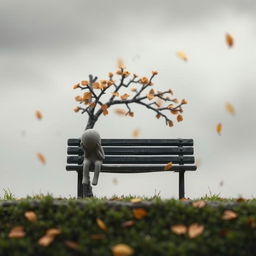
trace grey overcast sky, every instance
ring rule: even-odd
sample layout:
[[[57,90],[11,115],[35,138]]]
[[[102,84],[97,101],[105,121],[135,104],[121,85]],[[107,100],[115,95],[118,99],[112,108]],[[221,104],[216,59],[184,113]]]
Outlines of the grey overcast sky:
[[[215,1],[205,0],[154,0],[127,1],[47,0],[42,1],[22,0],[0,0],[0,115],[1,119],[0,148],[0,196],[8,188],[18,197],[39,193],[51,193],[55,196],[76,196],[76,174],[65,172],[67,138],[80,136],[85,128],[87,116],[72,112],[76,105],[74,99],[78,92],[72,89],[72,85],[87,78],[90,73],[104,79],[109,71],[115,71],[117,59],[122,58],[128,70],[141,76],[148,76],[152,70],[158,70],[159,74],[154,80],[155,86],[158,90],[172,88],[177,98],[186,98],[188,102],[184,107],[184,121],[171,128],[166,126],[162,120],[157,120],[153,113],[137,106],[132,107],[136,115],[133,119],[117,116],[111,111],[110,115],[100,119],[95,127],[103,138],[132,138],[133,129],[140,129],[141,133],[140,138],[193,138],[195,146],[195,157],[200,161],[197,172],[186,172],[186,197],[197,198],[211,193],[226,197],[244,196],[250,198],[256,195],[254,161],[256,145],[255,85],[256,81],[256,2],[252,0]],[[178,197],[178,174],[170,172],[143,174],[116,174],[101,173],[98,185],[92,189],[97,197],[126,194],[152,196],[159,193],[162,198]],[[224,41],[227,32],[234,36],[234,47],[229,49]],[[232,103],[237,113],[234,117],[225,111],[226,102]],[[176,51],[185,51],[189,59],[186,63],[176,57]],[[43,166],[36,157],[37,151],[45,155],[47,163]],[[223,124],[222,134],[218,135],[215,129],[218,122]],[[34,114],[37,109],[43,113],[43,120],[37,120]],[[115,177],[119,183],[112,182]]]

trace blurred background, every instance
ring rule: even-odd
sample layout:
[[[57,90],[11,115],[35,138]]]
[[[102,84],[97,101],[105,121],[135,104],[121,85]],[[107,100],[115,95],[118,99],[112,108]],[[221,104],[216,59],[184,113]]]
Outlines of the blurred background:
[[[157,70],[160,74],[154,78],[154,89],[161,90],[171,88],[178,99],[185,98],[189,103],[183,107],[183,121],[168,127],[162,119],[155,119],[155,113],[135,105],[131,107],[135,114],[134,118],[116,115],[113,108],[108,116],[102,116],[95,126],[103,138],[133,138],[134,129],[139,131],[139,138],[193,138],[198,168],[197,172],[187,172],[185,176],[185,195],[191,199],[203,196],[217,194],[222,197],[255,197],[255,177],[254,160],[256,141],[255,129],[256,125],[255,105],[256,57],[256,2],[247,0],[215,0],[196,0],[192,1],[176,0],[105,1],[65,0],[38,1],[26,0],[0,0],[0,112],[1,122],[0,145],[0,196],[4,189],[9,189],[17,197],[41,193],[51,193],[55,196],[76,196],[77,180],[76,173],[65,171],[67,138],[82,136],[88,117],[72,111],[77,104],[73,97],[81,94],[79,90],[73,90],[72,86],[82,80],[87,80],[89,74],[97,75],[101,79],[107,79],[107,73],[117,71],[117,59],[122,59],[128,71],[143,76],[150,76],[152,70]],[[161,172],[135,175],[101,173],[97,187],[93,185],[93,191],[96,197],[119,195],[151,196],[158,194],[163,198],[178,197],[178,174],[171,172]],[[225,37],[227,32],[233,37],[233,46],[228,45]],[[227,103],[232,104],[234,111],[230,112],[224,107]],[[176,54],[180,51],[187,56],[186,62]],[[222,126],[222,132],[217,134],[216,127],[219,122]],[[45,157],[45,164],[37,157],[38,152]],[[36,118],[35,111],[40,111],[42,118]]]

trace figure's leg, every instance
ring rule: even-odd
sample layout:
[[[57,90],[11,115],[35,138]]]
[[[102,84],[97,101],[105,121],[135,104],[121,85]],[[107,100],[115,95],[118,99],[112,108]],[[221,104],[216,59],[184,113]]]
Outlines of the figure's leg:
[[[90,183],[89,170],[91,162],[86,158],[85,157],[83,164],[83,175],[82,184],[88,184]]]
[[[92,185],[97,185],[100,171],[101,169],[102,161],[96,161],[95,164],[94,175],[92,183]]]

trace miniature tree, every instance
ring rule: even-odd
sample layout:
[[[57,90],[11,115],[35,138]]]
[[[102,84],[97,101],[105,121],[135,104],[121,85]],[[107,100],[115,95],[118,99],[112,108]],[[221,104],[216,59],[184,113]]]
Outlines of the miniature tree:
[[[163,118],[166,124],[171,127],[174,125],[172,120],[168,117],[167,113],[175,115],[178,122],[183,120],[181,113],[183,112],[182,105],[187,104],[187,102],[184,98],[179,104],[178,98],[172,98],[169,96],[174,94],[171,89],[164,91],[154,90],[152,80],[159,73],[153,70],[150,78],[144,77],[139,78],[136,74],[131,75],[124,67],[119,67],[115,74],[120,78],[118,84],[116,80],[113,80],[114,74],[111,72],[108,73],[108,79],[97,81],[98,77],[93,77],[93,75],[89,75],[89,81],[83,81],[73,86],[73,90],[79,88],[83,91],[85,91],[82,96],[76,96],[75,100],[81,104],[73,109],[76,112],[87,113],[89,118],[85,130],[88,129],[93,128],[95,124],[101,115],[107,115],[109,107],[116,105],[125,105],[127,109],[126,115],[133,117],[134,113],[131,109],[131,104],[139,104],[156,113],[156,118]],[[125,92],[121,94],[121,90],[125,90]],[[128,77],[131,77],[128,82]]]

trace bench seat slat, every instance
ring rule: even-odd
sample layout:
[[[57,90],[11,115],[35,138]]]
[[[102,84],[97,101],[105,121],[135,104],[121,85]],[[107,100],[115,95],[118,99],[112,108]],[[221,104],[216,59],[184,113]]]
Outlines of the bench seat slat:
[[[102,167],[101,172],[112,173],[134,173],[155,172],[159,172],[164,171],[162,172],[175,171],[194,171],[198,168],[194,165],[173,165],[171,170],[165,171],[164,168],[165,165],[161,164],[157,165],[119,165],[103,164]],[[76,171],[80,172],[84,169],[82,165],[67,165],[66,168],[67,171]],[[93,172],[93,169],[89,171]]]
[[[193,146],[193,139],[102,139],[100,143],[104,146],[180,146],[178,145],[187,146]],[[80,138],[70,138],[72,139],[68,139],[68,146],[79,146],[80,144]]]
[[[178,156],[148,156],[108,156],[104,159],[103,164],[145,164],[149,163],[154,164],[165,164],[169,162],[178,163],[176,164],[183,163],[187,164],[190,163],[194,163],[194,157],[190,156],[184,156],[181,163],[181,158]],[[82,164],[84,159],[83,156],[68,156],[67,159],[67,163],[70,164]]]
[[[106,156],[107,155],[175,155],[179,154],[186,155],[193,155],[194,151],[192,147],[184,147],[180,148],[176,147],[113,147],[103,146],[104,151]],[[80,155],[80,156],[84,155],[84,150],[80,147],[68,147],[67,152],[68,155]]]

